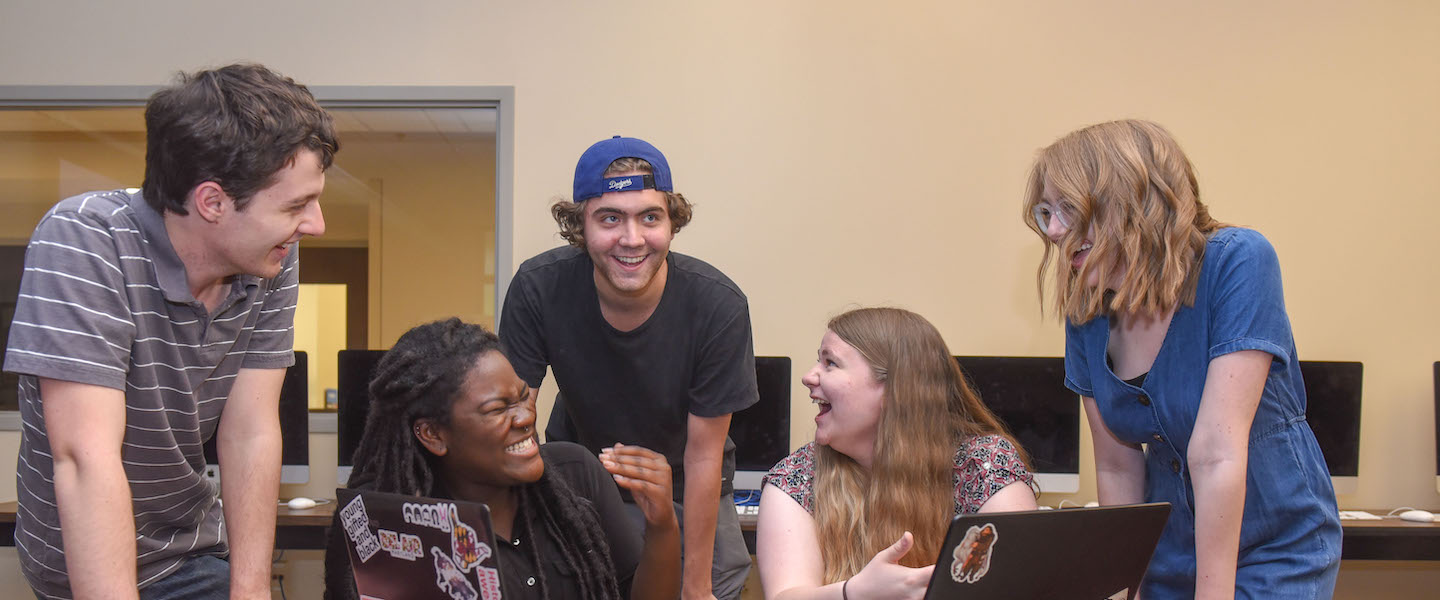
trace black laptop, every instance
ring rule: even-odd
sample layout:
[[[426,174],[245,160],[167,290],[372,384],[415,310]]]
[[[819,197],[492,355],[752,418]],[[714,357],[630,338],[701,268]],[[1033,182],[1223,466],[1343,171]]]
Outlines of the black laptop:
[[[362,599],[385,600],[498,600],[502,594],[489,509],[485,504],[338,488],[337,492],[339,522],[344,529],[357,591]]]
[[[925,597],[929,600],[964,598],[968,600],[1005,599],[1060,599],[1101,600],[1134,598],[1170,511],[1168,503],[963,515],[953,519]]]

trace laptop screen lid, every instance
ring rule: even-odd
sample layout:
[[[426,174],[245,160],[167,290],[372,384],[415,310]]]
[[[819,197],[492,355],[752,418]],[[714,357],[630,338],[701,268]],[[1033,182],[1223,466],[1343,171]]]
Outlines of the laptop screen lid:
[[[362,599],[391,600],[492,600],[501,598],[501,586],[489,509],[485,504],[337,488],[337,514],[344,531],[357,590]]]
[[[962,515],[953,519],[925,597],[930,600],[965,598],[971,600],[1025,598],[1101,600],[1134,597],[1171,509],[1167,502],[1134,505]]]

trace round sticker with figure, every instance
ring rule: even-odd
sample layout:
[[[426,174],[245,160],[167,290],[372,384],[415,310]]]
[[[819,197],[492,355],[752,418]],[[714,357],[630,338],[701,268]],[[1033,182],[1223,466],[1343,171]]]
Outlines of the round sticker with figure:
[[[950,570],[952,579],[959,583],[976,583],[988,572],[992,551],[998,539],[998,533],[993,525],[988,523],[982,526],[971,526],[963,539],[953,552],[954,560]]]

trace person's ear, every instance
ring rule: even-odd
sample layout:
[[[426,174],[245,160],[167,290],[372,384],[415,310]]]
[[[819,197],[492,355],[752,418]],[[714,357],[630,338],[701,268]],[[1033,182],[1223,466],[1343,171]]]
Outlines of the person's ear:
[[[446,437],[437,424],[430,419],[418,419],[413,427],[413,434],[416,438],[428,451],[437,456],[444,456],[448,451]]]
[[[215,223],[223,216],[225,212],[233,207],[233,201],[218,183],[211,181],[205,181],[193,188],[190,194],[188,203],[191,209],[206,222]]]

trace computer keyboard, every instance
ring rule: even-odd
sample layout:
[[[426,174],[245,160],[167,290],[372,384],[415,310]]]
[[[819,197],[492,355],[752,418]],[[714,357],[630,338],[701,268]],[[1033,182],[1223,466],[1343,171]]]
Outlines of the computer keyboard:
[[[1341,510],[1338,517],[1342,520],[1381,520],[1383,518],[1367,511],[1355,510]]]

